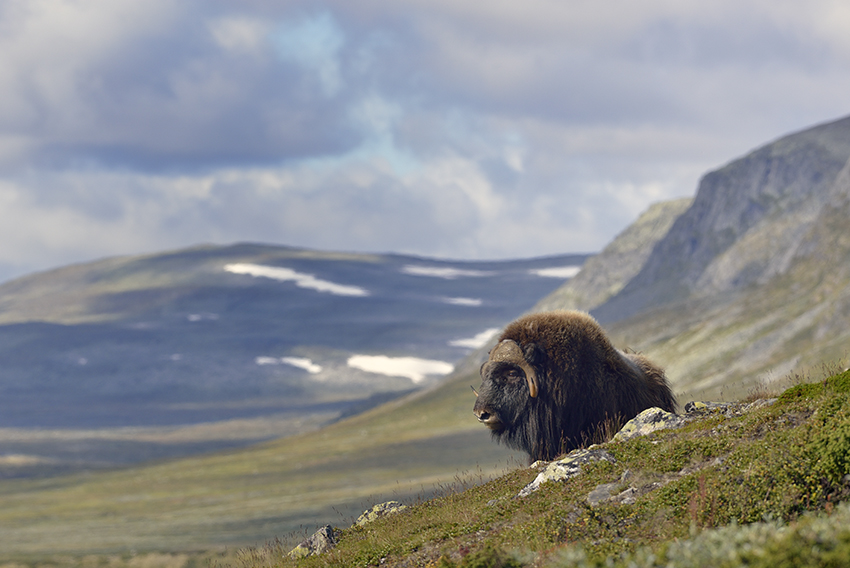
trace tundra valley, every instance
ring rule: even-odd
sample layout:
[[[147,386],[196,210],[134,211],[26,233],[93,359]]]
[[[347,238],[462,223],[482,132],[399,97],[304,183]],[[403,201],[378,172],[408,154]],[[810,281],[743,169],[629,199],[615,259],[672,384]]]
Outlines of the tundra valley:
[[[498,263],[459,263],[301,251],[263,246],[206,247],[142,258],[112,259],[27,277],[0,286],[3,416],[0,497],[0,564],[36,566],[188,566],[208,562],[247,566],[306,565],[482,566],[605,565],[606,558],[653,567],[654,558],[686,558],[691,551],[751,537],[766,547],[766,530],[805,536],[816,530],[823,550],[847,551],[846,506],[850,437],[846,370],[850,337],[850,117],[782,137],[703,176],[693,198],[654,205],[598,254]],[[589,466],[587,478],[552,486],[524,502],[514,496],[537,475],[520,456],[492,443],[471,412],[480,369],[496,331],[521,314],[565,308],[590,311],[618,346],[637,350],[665,368],[682,411],[687,401],[760,401],[756,406],[733,405],[670,434],[609,447],[617,462]],[[337,552],[294,561],[285,552],[325,524],[345,529]],[[392,498],[411,508],[370,528],[348,528],[361,511]],[[636,501],[595,510],[583,499],[599,484],[634,491]],[[75,466],[73,452],[88,456]],[[774,553],[788,544],[777,538]]]

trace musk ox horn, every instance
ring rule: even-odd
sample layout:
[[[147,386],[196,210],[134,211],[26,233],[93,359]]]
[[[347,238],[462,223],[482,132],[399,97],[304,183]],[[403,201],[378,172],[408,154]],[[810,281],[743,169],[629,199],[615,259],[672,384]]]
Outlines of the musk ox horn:
[[[526,360],[520,347],[515,341],[507,339],[501,342],[491,351],[489,359],[493,362],[507,362],[512,363],[518,366],[524,371],[528,384],[530,398],[536,398],[538,394],[538,380],[535,372]]]

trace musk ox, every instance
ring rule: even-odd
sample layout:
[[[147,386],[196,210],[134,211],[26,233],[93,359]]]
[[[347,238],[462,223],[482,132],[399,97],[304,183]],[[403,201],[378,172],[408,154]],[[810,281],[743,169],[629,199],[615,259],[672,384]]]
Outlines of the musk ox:
[[[676,403],[662,370],[641,355],[621,352],[613,346],[598,323],[589,314],[573,311],[559,311],[525,316],[508,325],[481,370],[482,382],[473,411],[480,422],[490,428],[494,438],[512,448],[529,453],[529,462],[552,459],[599,437],[601,427],[616,431],[626,422],[646,408],[658,407],[674,413]]]

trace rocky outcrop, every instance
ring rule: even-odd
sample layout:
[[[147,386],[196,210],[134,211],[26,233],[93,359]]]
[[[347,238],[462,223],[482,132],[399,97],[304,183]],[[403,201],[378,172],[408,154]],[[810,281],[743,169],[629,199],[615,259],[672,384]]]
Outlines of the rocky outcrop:
[[[608,452],[600,448],[574,450],[563,458],[549,463],[541,473],[530,483],[519,492],[518,497],[525,497],[538,490],[542,484],[553,481],[562,481],[578,475],[581,471],[581,466],[596,461],[605,460],[615,464],[616,461]]]
[[[296,559],[323,553],[332,549],[336,546],[341,530],[328,525],[321,528],[309,538],[304,540],[297,546],[289,552],[289,557]]]
[[[327,525],[302,542],[288,553],[289,558],[298,559],[324,553],[335,547],[343,530],[338,528]],[[407,506],[397,501],[389,501],[375,505],[361,514],[352,527],[361,527],[385,516],[405,510]]]
[[[616,442],[625,441],[640,436],[646,435],[659,430],[678,427],[683,423],[683,419],[675,414],[666,411],[660,408],[655,407],[644,410],[633,419],[626,423],[618,433],[613,437],[612,441]]]
[[[623,442],[661,430],[676,428],[709,415],[719,413],[728,417],[739,416],[750,411],[772,403],[777,399],[760,399],[750,403],[730,402],[710,402],[694,401],[687,403],[681,416],[656,408],[647,409],[625,424],[621,430],[612,438],[611,443]],[[556,481],[564,481],[580,474],[583,465],[602,460],[617,464],[616,459],[603,447],[607,444],[603,444],[584,449],[575,450],[559,460],[551,462],[536,462],[530,466],[543,469],[532,482],[527,485],[518,493],[517,497],[525,497],[535,492],[545,483]],[[618,482],[599,485],[587,497],[588,504],[595,506],[603,502],[622,503],[633,503],[637,497],[664,485],[671,480],[693,472],[693,468],[686,468],[680,472],[668,475],[662,479],[638,486],[629,484],[633,474],[627,470]]]
[[[408,507],[397,501],[389,501],[384,503],[378,504],[365,511],[358,518],[354,525],[355,526],[363,526],[382,517],[405,510]]]

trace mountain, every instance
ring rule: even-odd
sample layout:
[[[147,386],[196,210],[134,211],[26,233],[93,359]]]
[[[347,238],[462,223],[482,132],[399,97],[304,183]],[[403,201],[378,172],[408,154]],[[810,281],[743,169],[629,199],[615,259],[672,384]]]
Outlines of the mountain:
[[[850,116],[780,138],[702,177],[694,200],[653,246],[640,267],[618,292],[599,304],[593,298],[583,303],[550,300],[569,297],[577,285],[604,276],[618,261],[602,253],[576,278],[535,308],[576,307],[587,309],[610,330],[617,341],[641,350],[664,365],[677,390],[703,398],[741,396],[761,382],[773,382],[792,372],[802,372],[824,361],[846,361],[850,339],[850,224]]]
[[[600,305],[622,290],[642,268],[655,246],[669,231],[676,219],[691,206],[692,198],[684,198],[654,204],[608,244],[602,252],[588,259],[579,274],[538,302],[533,311],[545,311],[557,309],[575,309],[588,311]]]
[[[579,270],[587,255],[569,255],[521,260],[482,262],[447,261],[400,255],[369,255],[314,251],[267,245],[240,244],[229,246],[206,246],[152,255],[112,258],[26,276],[0,285],[0,455],[21,455],[62,468],[123,464],[159,457],[168,457],[291,434],[434,383],[487,337]],[[200,427],[229,420],[230,428]],[[76,431],[74,444],[67,444],[70,430]],[[10,468],[19,473],[33,468]]]

